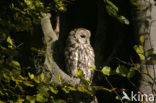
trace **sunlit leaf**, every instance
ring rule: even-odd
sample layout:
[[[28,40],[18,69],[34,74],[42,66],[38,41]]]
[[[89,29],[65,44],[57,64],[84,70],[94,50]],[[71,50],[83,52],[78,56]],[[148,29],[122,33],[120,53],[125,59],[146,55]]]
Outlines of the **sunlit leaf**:
[[[28,74],[30,78],[30,79],[34,79],[34,74],[32,74],[28,73]]]
[[[35,86],[28,81],[24,81],[23,83],[27,86],[32,87],[33,87]]]
[[[39,91],[40,94],[46,97],[49,97],[49,93],[47,92],[45,88],[40,88]]]
[[[112,92],[117,89],[115,88],[111,89],[105,88],[102,86],[92,86],[93,89],[97,91],[102,90],[110,92]]]
[[[142,54],[138,54],[140,58],[140,60],[145,61],[145,56]]]
[[[84,75],[82,70],[80,70],[76,69],[75,74],[76,72],[77,77],[82,78],[84,78]]]
[[[86,93],[92,95],[94,93],[91,91],[87,89],[89,88],[85,88],[84,86],[79,86],[78,85],[77,90],[83,93]]]
[[[96,66],[94,65],[93,65],[89,68],[94,71],[95,69],[96,71]]]
[[[24,99],[19,97],[18,96],[17,102],[19,103],[23,103],[24,101]]]
[[[140,64],[136,64],[136,69],[140,69],[141,67],[141,65]]]
[[[126,76],[128,72],[128,68],[124,66],[118,66],[116,69],[116,73],[124,77],[126,77]]]
[[[8,64],[11,66],[19,70],[20,70],[20,63],[17,61],[13,60]]]
[[[141,35],[139,39],[140,39],[140,43],[142,43],[143,44],[145,40],[145,36],[143,35]]]
[[[112,7],[112,8],[118,12],[119,11],[117,6],[113,4],[110,0],[103,0],[107,2],[106,3]]]
[[[26,96],[26,100],[27,100],[31,103],[35,103],[35,96]]]
[[[135,45],[134,47],[135,51],[139,54],[143,54],[144,53],[143,46],[139,45]]]
[[[7,41],[10,45],[7,47],[12,48],[13,48],[13,42],[10,36],[8,36]]]
[[[49,88],[52,93],[57,94],[58,94],[58,90],[51,86]]]
[[[148,70],[144,70],[144,73],[149,76],[152,77],[151,71],[150,73]]]
[[[42,95],[41,94],[37,94],[36,97],[36,101],[39,102],[44,103],[48,101],[48,98],[46,98]]]
[[[61,75],[59,73],[58,77],[60,85],[61,83],[62,85]]]
[[[40,76],[41,81],[45,80],[44,79],[44,74],[42,72]]]
[[[111,74],[111,68],[107,66],[105,66],[104,68],[103,66],[102,73],[108,76],[112,75]]]

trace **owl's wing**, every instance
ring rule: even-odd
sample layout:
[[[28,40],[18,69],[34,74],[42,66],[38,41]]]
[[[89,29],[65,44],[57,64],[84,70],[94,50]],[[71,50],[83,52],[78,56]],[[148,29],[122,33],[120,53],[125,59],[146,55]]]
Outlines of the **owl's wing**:
[[[88,46],[89,55],[87,56],[89,56],[89,60],[90,60],[88,65],[91,66],[95,65],[95,56],[93,48],[92,49],[91,45]]]
[[[73,45],[68,45],[66,48],[65,52],[66,60],[66,65],[67,73],[72,76],[76,76],[75,71],[77,69],[78,59],[78,55],[76,47],[76,44],[71,44]]]
[[[94,73],[91,69],[92,68],[90,67],[95,65],[95,56],[94,51],[91,45],[89,45],[88,48],[88,54],[89,52],[88,58],[89,62],[88,60],[88,66],[90,70],[88,70],[88,75],[89,81],[92,81]]]

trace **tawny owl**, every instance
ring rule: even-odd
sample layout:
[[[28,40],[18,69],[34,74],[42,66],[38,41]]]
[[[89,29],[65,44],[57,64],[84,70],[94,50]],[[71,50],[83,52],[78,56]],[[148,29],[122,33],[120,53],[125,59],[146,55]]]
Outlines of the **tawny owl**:
[[[67,71],[70,75],[75,77],[76,75],[75,71],[78,70],[82,70],[84,74],[85,79],[91,81],[93,76],[93,72],[90,67],[94,65],[95,64],[94,61],[95,56],[94,55],[94,51],[90,43],[90,38],[91,34],[89,30],[82,28],[78,28],[71,31],[69,35],[66,44],[67,42],[67,45],[65,49],[65,55]]]

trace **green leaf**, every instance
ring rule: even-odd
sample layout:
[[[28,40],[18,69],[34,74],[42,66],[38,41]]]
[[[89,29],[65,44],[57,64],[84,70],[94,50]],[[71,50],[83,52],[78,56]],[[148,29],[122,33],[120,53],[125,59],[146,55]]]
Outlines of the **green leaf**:
[[[23,81],[23,82],[26,86],[33,87],[35,86],[28,81]]]
[[[34,81],[39,84],[40,82],[41,81],[37,78],[34,78]]]
[[[71,91],[76,91],[77,89],[73,87],[69,86],[68,85],[68,89]]]
[[[117,100],[121,100],[119,96],[116,96],[115,99]]]
[[[46,98],[42,95],[41,94],[37,94],[36,97],[36,101],[39,102],[44,103],[48,101],[48,98]]]
[[[130,70],[128,73],[127,77],[130,78],[134,77],[135,73],[135,71],[134,70]]]
[[[18,96],[17,103],[23,103],[24,101],[24,99],[23,99],[19,97]]]
[[[13,42],[10,36],[8,36],[7,41],[10,45],[7,47],[12,48],[13,48]]]
[[[68,103],[64,101],[65,100],[58,99],[60,100],[56,100],[55,103]]]
[[[134,47],[135,51],[139,54],[143,54],[144,53],[143,46],[139,45],[135,45]]]
[[[77,90],[83,93],[88,93],[86,94],[92,95],[94,93],[92,91],[88,90],[89,89],[83,86],[78,86]]]
[[[152,48],[153,49],[149,49],[148,48],[147,53],[148,56],[152,56],[153,54],[154,49]]]
[[[10,77],[5,73],[3,73],[3,77],[8,80],[10,80]]]
[[[112,75],[111,74],[111,68],[107,66],[105,66],[104,68],[103,66],[102,73],[108,76]]]
[[[140,60],[145,61],[145,56],[142,54],[138,54],[140,58]]]
[[[116,88],[112,88],[112,89],[105,88],[102,86],[92,86],[92,88],[96,91],[102,90],[110,92],[114,92],[112,91],[116,90]]]
[[[40,94],[46,97],[49,97],[49,95],[47,91],[46,92],[45,88],[40,88],[39,91]]]
[[[116,69],[116,73],[124,77],[126,77],[126,76],[128,72],[128,71],[127,67],[123,66],[118,66]]]
[[[149,76],[152,77],[151,71],[150,73],[148,70],[144,70],[144,73]]]
[[[14,60],[13,60],[8,64],[11,66],[17,69],[18,70],[20,70],[20,66],[21,67],[19,62]]]
[[[75,74],[76,72],[77,77],[82,78],[84,78],[84,75],[82,70],[80,70],[76,69]]]
[[[0,103],[6,103],[4,102],[0,100]]]
[[[145,40],[145,36],[143,35],[141,35],[139,39],[140,39],[140,43],[142,43],[143,44]]]
[[[45,80],[44,79],[44,75],[45,74],[41,73],[40,78],[41,81]]]
[[[136,69],[140,69],[141,67],[141,65],[140,64],[136,64]]]
[[[27,100],[31,103],[35,103],[35,96],[26,96],[26,100]]]
[[[51,86],[49,88],[52,93],[57,94],[58,94],[58,90]]]
[[[125,24],[130,24],[129,20],[127,19],[125,19],[127,18],[123,16],[119,16],[120,23],[121,22],[123,22]]]
[[[93,71],[96,70],[96,66],[94,65],[93,65],[89,68]]]
[[[28,74],[30,78],[30,79],[34,79],[35,75],[34,77],[34,74],[32,74],[29,72]]]
[[[112,8],[118,12],[119,11],[117,6],[113,4],[110,0],[105,0],[108,5],[112,7]]]
[[[59,73],[58,77],[60,85],[61,83],[62,85],[61,75]]]

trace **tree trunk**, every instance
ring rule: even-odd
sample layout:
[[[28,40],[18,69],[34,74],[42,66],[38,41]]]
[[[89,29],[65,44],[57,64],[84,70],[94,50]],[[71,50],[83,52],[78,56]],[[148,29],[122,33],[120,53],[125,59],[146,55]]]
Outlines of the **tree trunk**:
[[[139,9],[134,6],[132,6],[133,18],[134,21],[133,22],[134,26],[135,34],[139,36],[139,35],[143,35],[148,38],[146,39],[144,45],[144,50],[148,50],[154,48],[152,49],[156,48],[156,21],[155,23],[156,17],[156,10],[155,1],[153,0],[146,0],[148,1],[143,0],[139,0],[137,3],[139,4],[141,8]],[[145,66],[142,62],[142,72],[149,71],[152,77],[148,76],[150,75],[142,74],[141,77],[140,84],[139,88],[141,92],[148,95],[150,94],[154,94],[155,97],[156,95],[154,91],[156,90],[156,81],[155,83],[156,72],[155,67],[156,69],[156,65],[152,64],[154,63],[149,64],[145,63]],[[149,103],[156,103],[156,101],[152,102]],[[145,52],[145,56],[147,57],[147,55]],[[154,52],[156,53],[155,49]]]

